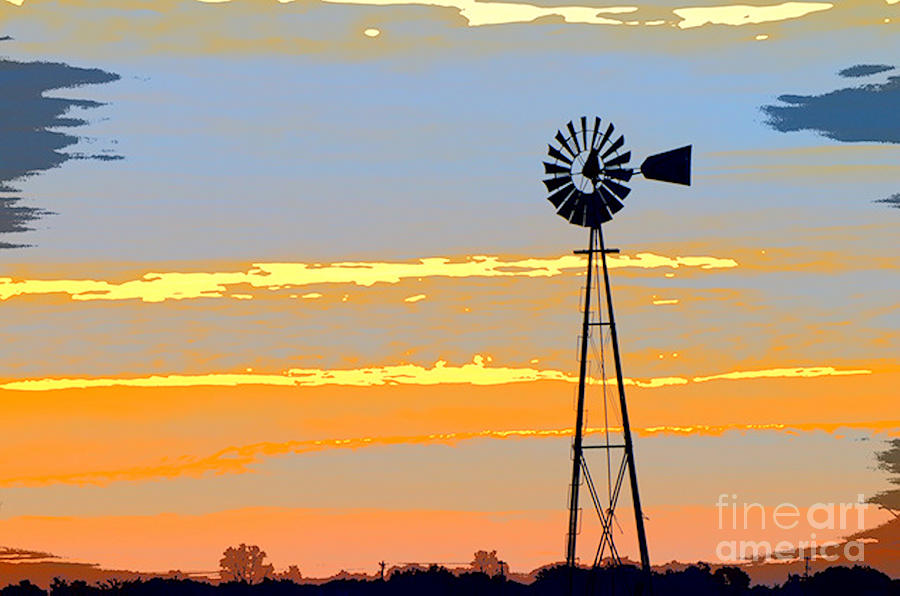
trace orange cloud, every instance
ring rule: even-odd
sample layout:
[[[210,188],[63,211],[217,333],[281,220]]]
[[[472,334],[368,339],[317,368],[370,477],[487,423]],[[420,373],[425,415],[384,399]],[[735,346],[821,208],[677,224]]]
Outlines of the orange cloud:
[[[78,485],[101,484],[117,481],[141,481],[182,476],[197,477],[207,473],[219,474],[247,473],[252,471],[251,466],[260,462],[265,458],[335,449],[357,449],[381,446],[449,443],[479,439],[537,439],[567,437],[574,434],[572,428],[556,429],[532,429],[486,430],[471,432],[447,432],[410,436],[380,436],[256,443],[225,448],[207,456],[198,457],[186,455],[152,464],[101,470],[53,474],[0,477],[0,486],[36,486],[61,483]],[[636,428],[632,431],[639,436],[680,435],[718,436],[731,431],[745,432],[766,430],[800,432],[822,431],[833,433],[840,428],[861,428],[882,432],[900,428],[900,420],[855,424],[743,424],[674,426],[668,425]],[[622,432],[622,426],[588,427],[583,431],[585,436]]]
[[[286,449],[311,450],[361,447],[408,441],[449,441],[480,438],[548,437],[567,433],[573,421],[572,402],[574,383],[560,379],[491,385],[448,383],[425,385],[416,384],[287,386],[179,386],[145,387],[111,386],[29,392],[0,389],[5,412],[0,422],[6,456],[0,478],[5,482],[98,481],[102,478],[133,478],[203,473],[232,468],[238,473],[267,452],[277,455]],[[750,432],[757,428],[787,431],[810,429],[829,430],[852,426],[877,432],[897,430],[896,391],[900,371],[887,367],[869,374],[737,379],[710,382],[631,386],[628,397],[632,424],[638,434],[713,434],[730,430]],[[596,419],[603,393],[600,386],[591,386],[588,396],[592,427],[603,426],[602,418]]]

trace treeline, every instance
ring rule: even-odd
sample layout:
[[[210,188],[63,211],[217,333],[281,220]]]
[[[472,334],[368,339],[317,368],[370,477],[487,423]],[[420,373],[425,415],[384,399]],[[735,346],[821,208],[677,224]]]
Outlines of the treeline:
[[[433,566],[428,569],[411,569],[392,573],[387,579],[337,579],[318,584],[266,579],[258,583],[232,581],[215,584],[187,579],[109,580],[97,585],[90,585],[81,580],[70,582],[56,578],[46,591],[26,581],[0,589],[0,596],[155,596],[161,594],[177,596],[445,596],[461,594],[468,596],[586,596],[601,595],[622,596],[638,594],[665,595],[763,595],[774,594],[790,596],[830,595],[900,595],[900,580],[893,580],[879,571],[866,567],[831,567],[807,577],[792,575],[784,584],[777,586],[750,586],[749,576],[738,567],[719,567],[713,571],[708,565],[698,564],[679,571],[653,572],[650,589],[646,590],[646,577],[635,567],[602,568],[594,570],[578,569],[572,571],[562,565],[540,570],[534,582],[526,584],[511,580],[502,575],[491,576],[480,572],[455,573],[443,567]]]

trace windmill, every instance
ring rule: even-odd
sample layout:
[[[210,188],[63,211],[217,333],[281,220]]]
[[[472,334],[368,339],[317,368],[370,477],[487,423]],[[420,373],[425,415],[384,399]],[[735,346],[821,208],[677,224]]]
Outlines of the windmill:
[[[638,169],[630,168],[631,151],[623,151],[625,143],[624,134],[616,137],[613,123],[602,124],[598,116],[591,122],[583,115],[579,125],[571,121],[555,134],[555,142],[549,145],[548,154],[552,161],[543,162],[545,173],[552,176],[543,181],[549,193],[548,199],[560,215],[572,224],[590,228],[588,248],[574,253],[588,255],[580,347],[576,421],[572,451],[572,475],[569,498],[569,514],[565,563],[572,569],[576,563],[576,541],[579,530],[579,497],[582,473],[602,528],[602,533],[593,564],[598,566],[607,551],[613,564],[621,562],[613,537],[614,515],[626,471],[631,489],[638,543],[643,571],[649,574],[650,564],[637,478],[608,271],[606,255],[620,251],[605,248],[602,228],[621,208],[631,189],[625,185],[637,174],[649,179],[690,186],[691,145],[647,157]],[[607,329],[612,346],[623,440],[621,444],[610,444],[608,411],[604,406],[606,444],[583,445],[585,421],[585,393],[589,338],[594,327],[600,329],[602,365],[603,329]],[[592,480],[584,454],[585,449],[605,449],[607,456],[607,492],[605,505]],[[602,306],[597,306],[598,320],[592,321],[591,298],[595,253],[600,255],[606,304],[606,320],[603,320]],[[622,455],[617,472],[613,472],[612,453],[621,451]],[[605,366],[603,372],[605,401]],[[600,292],[598,279],[598,304]]]

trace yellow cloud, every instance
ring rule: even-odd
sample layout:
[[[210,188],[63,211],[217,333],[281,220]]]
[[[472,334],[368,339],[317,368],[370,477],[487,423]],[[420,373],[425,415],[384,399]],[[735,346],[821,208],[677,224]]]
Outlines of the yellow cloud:
[[[414,303],[425,299],[427,295],[423,294],[417,294],[419,295],[410,296],[404,299],[404,302],[410,303]]]
[[[281,374],[247,373],[214,373],[194,375],[158,375],[134,378],[54,378],[15,380],[0,384],[0,389],[23,391],[45,391],[107,387],[184,387],[258,385],[312,387],[331,385],[358,387],[393,385],[430,385],[451,384],[496,385],[549,380],[576,383],[577,377],[553,369],[543,370],[527,367],[518,368],[486,365],[491,358],[475,355],[472,362],[459,366],[453,366],[442,360],[438,361],[429,369],[412,363],[355,369],[291,369]],[[733,372],[704,377],[695,377],[691,380],[681,377],[659,377],[647,379],[624,379],[624,384],[641,388],[652,388],[720,380],[768,378],[837,376],[871,374],[870,369],[841,370],[830,367],[799,367]],[[602,383],[601,379],[592,378],[588,381],[594,385]]]
[[[753,371],[738,371],[703,377],[693,377],[693,382],[698,383],[716,380],[733,380],[767,378],[787,378],[794,377],[807,378],[825,376],[838,376],[872,374],[872,370],[864,369],[839,370],[832,367],[806,367],[804,368],[781,368]]]
[[[810,2],[786,2],[781,4],[765,6],[735,5],[675,8],[673,12],[683,20],[677,24],[679,28],[684,29],[699,27],[708,24],[717,24],[735,26],[787,20],[801,17],[811,13],[828,10],[834,7],[832,3]]]
[[[546,16],[559,16],[569,23],[623,25],[622,21],[599,16],[603,14],[624,14],[638,11],[636,6],[620,6],[600,8],[584,6],[564,6],[546,7],[523,3],[499,2],[485,2],[473,0],[322,0],[328,3],[384,6],[413,4],[457,9],[467,21],[470,27],[489,25],[515,23],[527,23]]]
[[[472,362],[461,366],[447,366],[446,361],[438,361],[430,368],[409,364],[403,364],[369,368],[325,370],[321,369],[291,369],[282,374],[242,373],[215,373],[199,375],[158,375],[136,378],[90,378],[40,379],[13,381],[0,385],[0,389],[35,391],[118,386],[137,387],[172,387],[262,385],[315,387],[327,385],[355,386],[359,387],[398,384],[431,385],[454,383],[466,383],[476,385],[493,385],[543,380],[577,381],[577,379],[559,371],[528,368],[485,367],[486,359],[480,355],[475,355]]]
[[[442,257],[425,258],[412,262],[344,262],[329,264],[287,263],[255,263],[247,271],[217,272],[149,272],[140,278],[117,283],[105,280],[65,279],[52,280],[0,278],[0,301],[16,296],[58,294],[66,295],[77,301],[137,299],[145,302],[224,297],[230,286],[243,284],[260,289],[276,289],[317,284],[352,284],[368,287],[380,283],[396,284],[404,279],[431,277],[465,278],[478,277],[553,277],[569,270],[582,270],[586,264],[582,257],[573,255],[553,258],[538,258],[508,260],[495,256],[474,256],[455,261]],[[625,255],[610,257],[609,268],[637,268],[641,269],[690,267],[705,270],[734,268],[739,265],[732,259],[705,256],[671,257],[647,253],[639,253],[633,256]]]

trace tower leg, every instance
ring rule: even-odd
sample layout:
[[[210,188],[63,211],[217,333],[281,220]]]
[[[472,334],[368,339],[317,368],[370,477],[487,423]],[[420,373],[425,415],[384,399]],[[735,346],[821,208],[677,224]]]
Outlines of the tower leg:
[[[644,520],[638,487],[633,446],[627,409],[621,362],[608,273],[605,247],[601,227],[597,231],[602,261],[602,266],[606,298],[607,315],[614,355],[617,385],[619,397],[623,428],[625,454],[630,482],[641,561],[641,565],[644,572],[650,574],[650,564],[644,524]],[[585,364],[582,363],[582,372]]]
[[[588,258],[583,313],[582,335],[580,347],[579,380],[577,399],[577,411],[572,450],[572,481],[570,491],[568,532],[567,537],[566,564],[571,570],[576,566],[576,542],[578,529],[580,476],[583,455],[582,434],[584,419],[584,409],[588,346],[590,327],[590,301],[592,281],[593,260],[596,238],[595,230],[591,228],[589,238]]]

